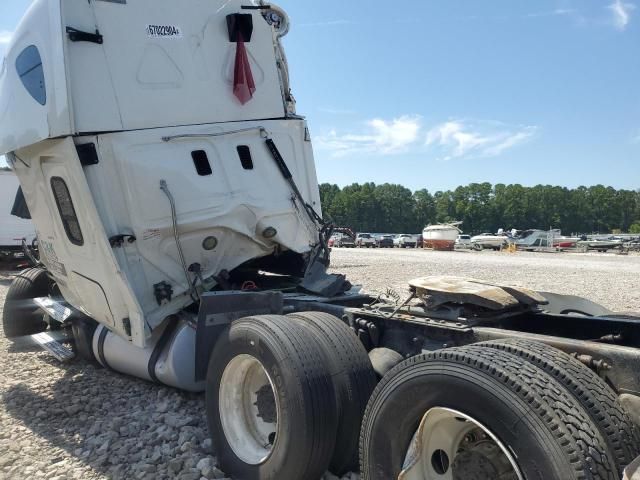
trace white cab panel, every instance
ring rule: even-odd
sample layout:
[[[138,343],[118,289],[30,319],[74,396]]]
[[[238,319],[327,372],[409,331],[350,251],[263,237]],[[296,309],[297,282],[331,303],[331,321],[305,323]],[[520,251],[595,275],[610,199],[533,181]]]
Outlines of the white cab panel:
[[[247,10],[240,7],[251,3],[239,0],[139,0],[122,2],[105,0],[35,0],[17,29],[0,68],[0,154],[19,149],[45,139],[77,134],[278,118],[286,117],[279,71],[277,65],[274,32],[259,10]],[[252,15],[253,35],[245,45],[255,84],[254,97],[243,106],[233,93],[234,66],[237,43],[230,42],[226,17],[231,14]],[[43,72],[42,85],[46,93],[46,101],[34,98],[23,84],[17,63],[19,56],[31,45],[39,52]],[[71,41],[67,31],[69,27],[78,31],[102,35],[102,43],[87,41]],[[153,35],[157,27],[173,31],[174,35]]]

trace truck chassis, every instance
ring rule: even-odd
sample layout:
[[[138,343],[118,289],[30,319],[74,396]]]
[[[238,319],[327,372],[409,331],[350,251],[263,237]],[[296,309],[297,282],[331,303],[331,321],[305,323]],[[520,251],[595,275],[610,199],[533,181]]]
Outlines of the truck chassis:
[[[270,372],[262,363],[246,353],[233,358],[217,380],[212,380],[211,371],[219,370],[218,351],[228,348],[234,325],[258,319],[266,326],[295,324],[294,318],[312,319],[336,329],[337,335],[325,330],[315,337],[319,347],[314,354],[328,359],[341,353],[335,338],[348,336],[348,349],[362,349],[367,366],[357,366],[357,361],[349,358],[342,368],[352,369],[350,383],[357,378],[369,378],[348,416],[338,413],[333,429],[342,429],[340,438],[357,438],[364,414],[360,451],[360,467],[365,478],[431,479],[424,471],[422,456],[415,453],[416,445],[439,452],[429,441],[417,442],[418,432],[445,428],[444,438],[452,432],[461,435],[455,424],[465,418],[464,436],[492,437],[494,425],[486,426],[462,411],[438,407],[427,412],[406,450],[402,463],[391,472],[371,461],[371,455],[379,455],[378,435],[368,441],[365,436],[372,428],[363,407],[379,401],[376,393],[392,379],[415,367],[410,363],[448,352],[481,353],[498,365],[505,354],[512,369],[524,369],[525,362],[514,354],[539,354],[538,360],[551,353],[550,368],[569,371],[588,379],[586,387],[578,377],[570,380],[568,385],[600,396],[604,393],[610,404],[599,405],[599,409],[615,408],[622,417],[616,439],[627,444],[624,452],[614,451],[610,460],[614,473],[593,478],[618,478],[640,447],[637,427],[640,423],[640,358],[637,315],[616,313],[582,298],[486,284],[472,280],[443,277],[412,280],[408,299],[390,291],[376,297],[364,294],[356,288],[334,297],[323,297],[289,289],[215,291],[202,294],[198,310],[188,310],[170,318],[146,354],[66,304],[63,299],[50,296],[34,300],[51,325],[62,322],[63,329],[50,331],[49,344],[37,335],[33,338],[62,360],[69,360],[54,338],[70,343],[76,354],[107,368],[184,389],[196,391],[216,389],[219,401],[236,406],[243,404],[242,396],[255,400],[257,418],[276,425],[280,406],[266,393],[268,384],[275,393],[279,387]],[[452,454],[441,464],[432,462],[429,468],[466,478],[513,469],[511,478],[521,478],[517,460],[509,456],[511,445],[502,448],[497,436],[493,445],[504,453],[487,455],[481,442],[463,446],[459,442],[448,447],[465,453]],[[243,432],[251,438],[258,426],[239,427],[245,421],[207,412],[214,439],[222,429],[234,453],[245,450],[246,439],[236,439],[236,451],[228,428]],[[258,464],[270,456],[268,447],[224,461],[228,470],[253,479],[245,464]],[[336,463],[333,459],[329,467],[339,474],[358,468],[352,453]],[[499,301],[507,292],[519,301],[501,309]],[[287,472],[283,464],[273,470],[284,474],[281,478],[298,478]],[[273,447],[275,431],[262,438]],[[374,393],[373,371],[381,381]],[[334,384],[328,396],[337,395],[340,385]],[[307,355],[316,347],[306,342]],[[326,418],[328,410],[324,407],[321,416]],[[250,382],[247,392],[240,388]]]

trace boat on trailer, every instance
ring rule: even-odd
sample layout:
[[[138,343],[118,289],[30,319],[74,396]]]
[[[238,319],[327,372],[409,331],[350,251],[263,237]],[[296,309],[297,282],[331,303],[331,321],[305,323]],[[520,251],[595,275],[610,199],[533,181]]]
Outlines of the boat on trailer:
[[[455,247],[455,242],[458,236],[462,232],[459,227],[463,222],[453,222],[451,223],[437,224],[427,226],[423,231],[423,247],[430,248],[435,250],[452,251]]]
[[[509,239],[506,235],[498,234],[485,233],[471,237],[471,247],[476,250],[489,249],[495,250],[499,250],[507,244]]]

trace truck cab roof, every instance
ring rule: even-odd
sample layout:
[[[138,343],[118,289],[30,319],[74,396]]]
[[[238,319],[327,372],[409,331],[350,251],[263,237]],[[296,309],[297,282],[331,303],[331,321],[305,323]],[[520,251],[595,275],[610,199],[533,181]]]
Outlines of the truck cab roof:
[[[0,69],[0,154],[16,150],[45,139],[91,132],[108,132],[221,122],[284,118],[287,112],[281,73],[277,59],[277,36],[260,9],[243,9],[241,0],[188,1],[156,0],[78,2],[74,0],[35,0],[15,32]],[[234,94],[234,66],[237,42],[228,26],[229,18],[241,18],[249,27],[244,42],[255,87],[253,98],[244,105]]]

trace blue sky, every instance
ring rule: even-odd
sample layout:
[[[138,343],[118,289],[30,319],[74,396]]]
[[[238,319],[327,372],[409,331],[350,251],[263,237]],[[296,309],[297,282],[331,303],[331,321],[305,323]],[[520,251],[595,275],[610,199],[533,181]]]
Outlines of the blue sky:
[[[445,189],[475,181],[533,184],[544,183],[572,186],[602,183],[620,188],[640,188],[640,0],[482,0],[397,0],[391,3],[372,0],[335,1],[279,0],[291,16],[292,28],[285,41],[299,114],[307,115],[314,141],[319,181],[343,184],[368,181],[401,183],[411,188]],[[2,0],[0,19],[0,52],[29,2],[25,0]]]

